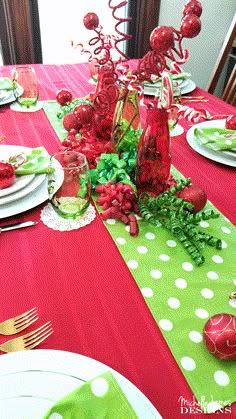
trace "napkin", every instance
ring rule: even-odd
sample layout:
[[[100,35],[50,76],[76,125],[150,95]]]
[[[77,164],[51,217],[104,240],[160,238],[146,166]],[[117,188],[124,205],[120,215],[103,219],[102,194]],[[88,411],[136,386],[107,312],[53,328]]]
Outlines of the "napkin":
[[[81,419],[116,419],[133,418],[137,419],[138,417],[131,406],[115,378],[111,372],[108,371],[87,382],[77,389],[67,395],[48,410],[43,419],[47,419],[59,417],[66,419],[78,418]]]
[[[195,128],[194,133],[195,138],[196,138],[199,143],[200,144],[205,146],[212,150],[217,151],[231,149],[236,148],[236,132],[235,130],[231,130],[220,128]]]
[[[26,153],[25,151],[22,151],[22,155],[24,155],[27,159],[25,163],[21,164],[15,171],[16,175],[42,174],[48,172],[48,169],[50,157],[48,153],[44,147],[40,147],[32,149],[30,153]],[[11,159],[11,163],[17,162],[17,158],[13,158],[15,159]]]
[[[180,83],[185,80],[189,78],[190,77],[190,73],[185,72],[181,72],[181,73],[174,74],[170,73],[171,77],[173,81],[178,81],[176,82]],[[153,83],[153,84],[149,82],[145,81],[144,80],[144,85],[151,85],[156,84],[161,82],[161,78],[160,78],[156,80],[154,78]]]
[[[4,77],[0,77],[0,90],[12,90],[13,88],[13,84],[10,78]]]

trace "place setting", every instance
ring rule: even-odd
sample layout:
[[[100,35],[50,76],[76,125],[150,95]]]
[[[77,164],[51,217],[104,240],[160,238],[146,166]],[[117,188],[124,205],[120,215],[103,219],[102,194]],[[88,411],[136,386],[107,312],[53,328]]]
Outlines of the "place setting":
[[[190,147],[203,156],[209,159],[231,167],[236,167],[236,127],[235,116],[231,115],[222,119],[212,119],[195,124],[187,131],[186,138]]]
[[[81,227],[93,221],[96,215],[95,210],[91,203],[91,185],[86,157],[80,153],[66,151],[50,156],[45,148],[41,147],[33,149],[19,146],[0,145],[0,153],[1,157],[0,166],[0,219],[21,213],[33,208],[46,201],[49,200],[48,205],[41,211],[41,219],[44,223],[52,228],[64,231]]]
[[[0,218],[3,218],[22,213],[42,203],[48,198],[47,187],[47,171],[49,159],[49,155],[45,148],[41,147],[33,149],[22,146],[8,145],[0,144],[0,154],[1,158],[0,163]]]

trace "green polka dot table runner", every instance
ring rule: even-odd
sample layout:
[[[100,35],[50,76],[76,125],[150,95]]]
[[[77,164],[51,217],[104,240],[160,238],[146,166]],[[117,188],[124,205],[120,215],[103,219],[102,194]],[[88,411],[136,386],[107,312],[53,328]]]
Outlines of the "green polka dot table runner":
[[[155,227],[143,220],[139,220],[139,237],[131,237],[128,227],[116,220],[108,219],[104,223],[132,274],[143,296],[176,361],[199,403],[204,398],[204,410],[207,414],[236,401],[236,361],[223,361],[216,358],[207,350],[203,342],[202,332],[205,324],[210,317],[218,313],[228,313],[236,315],[236,300],[230,300],[229,296],[236,288],[236,272],[235,268],[236,252],[236,229],[221,213],[219,218],[199,222],[200,230],[223,240],[223,247],[220,251],[207,245],[204,249],[205,264],[196,266],[180,243],[171,234],[160,225]],[[45,103],[45,110],[60,139],[66,137],[57,118],[55,123],[55,108],[51,103]],[[173,175],[177,178],[182,176],[176,169],[172,168]],[[209,201],[206,207],[217,211]]]

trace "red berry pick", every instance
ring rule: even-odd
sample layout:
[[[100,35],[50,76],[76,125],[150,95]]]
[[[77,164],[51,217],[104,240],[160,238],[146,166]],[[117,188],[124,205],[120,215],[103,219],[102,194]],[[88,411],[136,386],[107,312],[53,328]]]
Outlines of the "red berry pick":
[[[184,17],[186,15],[193,14],[199,17],[201,16],[202,12],[202,6],[200,2],[196,0],[192,0],[189,2],[184,6],[183,13]]]
[[[96,13],[91,12],[89,13],[88,13],[84,16],[83,21],[85,28],[89,30],[93,30],[97,28],[99,24],[99,19]]]
[[[9,187],[14,182],[15,178],[15,173],[14,169],[12,165],[8,163],[0,162],[0,189],[3,189]]]
[[[181,24],[180,30],[182,34],[183,37],[187,38],[191,38],[195,37],[200,33],[201,29],[201,22],[198,16],[193,14],[189,15],[187,15],[182,19]]]
[[[174,46],[174,36],[171,27],[165,26],[159,26],[153,30],[150,36],[150,44],[152,48],[156,51],[160,52],[164,52],[168,50],[169,48],[173,48]]]

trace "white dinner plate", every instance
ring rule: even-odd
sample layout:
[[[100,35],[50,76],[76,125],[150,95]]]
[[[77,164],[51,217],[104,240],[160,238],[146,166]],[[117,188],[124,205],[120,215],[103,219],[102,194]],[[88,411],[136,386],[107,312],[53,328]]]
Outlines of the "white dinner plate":
[[[17,192],[28,185],[34,178],[35,176],[33,173],[32,175],[28,175],[16,176],[16,177],[13,184],[6,188],[2,189],[0,189],[0,202],[2,198]]]
[[[2,98],[0,98],[0,106],[3,105],[13,102],[17,99],[16,98],[13,92],[13,90],[11,90],[6,93],[9,93]],[[18,86],[18,95],[20,96],[23,92],[24,88],[23,90],[22,86]]]
[[[74,353],[55,350],[39,350],[15,352],[0,356],[0,419],[42,419],[43,415],[60,399],[86,382],[107,371],[111,371],[125,394],[136,413],[139,419],[161,419],[160,415],[148,399],[130,382],[120,374],[107,366],[97,361],[85,356]]]
[[[194,125],[187,131],[186,137],[188,144],[196,151],[203,156],[214,161],[224,164],[229,166],[236,167],[236,154],[232,152],[231,153],[222,151],[215,151],[208,148],[203,145],[199,144],[199,143],[194,135],[195,128],[225,128],[225,119],[221,120],[215,120],[205,121]]]
[[[196,87],[196,85],[194,81],[189,79],[190,80],[185,80],[178,86],[182,95],[192,92]],[[144,88],[144,94],[150,96],[154,96],[156,93],[157,88],[151,85],[145,85]]]
[[[0,206],[3,205],[8,204],[11,202],[15,201],[24,197],[36,189],[44,181],[46,177],[46,174],[39,174],[34,177],[34,178],[28,185],[16,192],[11,194],[4,197],[0,197]]]

